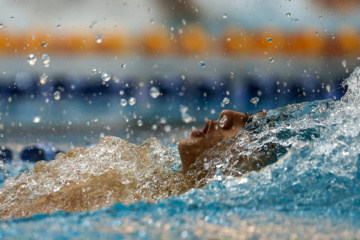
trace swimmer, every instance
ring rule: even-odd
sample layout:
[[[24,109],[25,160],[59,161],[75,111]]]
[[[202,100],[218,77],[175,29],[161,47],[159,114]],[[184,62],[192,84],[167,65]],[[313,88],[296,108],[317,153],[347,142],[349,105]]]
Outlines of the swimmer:
[[[262,118],[266,116],[266,111],[261,111],[253,115],[247,114],[242,113],[228,110],[223,110],[220,114],[219,119],[215,121],[208,120],[203,130],[203,131],[196,130],[192,131],[190,138],[181,140],[179,144],[179,151],[182,163],[182,172],[185,173],[187,172],[192,164],[195,163],[198,157],[207,150],[208,150],[214,147],[222,141],[235,137],[240,130],[249,122],[250,118],[256,117],[260,117]]]
[[[263,110],[255,114],[248,114],[227,110],[223,110],[220,114],[219,119],[214,121],[209,120],[202,131],[196,130],[192,131],[190,138],[181,140],[178,147],[182,163],[183,186],[182,193],[192,188],[201,188],[211,182],[215,175],[217,167],[221,166],[221,173],[227,176],[237,177],[242,178],[246,172],[257,171],[266,166],[277,161],[277,147],[271,142],[267,143],[267,149],[255,148],[251,147],[251,142],[258,137],[256,133],[258,128],[257,124],[263,119],[266,119],[267,112]]]
[[[220,115],[218,120],[213,121],[209,120],[202,131],[194,130],[190,138],[182,140],[179,144],[179,151],[182,163],[182,171],[178,172],[171,167],[176,162],[176,158],[169,149],[163,146],[154,138],[149,139],[139,146],[135,145],[116,137],[110,136],[103,137],[96,146],[89,148],[78,147],[65,154],[58,154],[55,160],[49,162],[41,161],[36,163],[34,169],[23,173],[15,178],[9,180],[5,187],[0,190],[0,219],[30,216],[37,213],[50,213],[60,210],[71,212],[95,210],[116,203],[121,203],[128,205],[140,201],[154,203],[171,196],[181,194],[192,188],[200,188],[206,185],[214,175],[214,169],[218,162],[224,163],[229,151],[233,151],[231,159],[227,159],[228,165],[222,171],[225,175],[237,177],[241,177],[243,173],[254,170],[261,159],[269,159],[270,154],[262,155],[264,151],[253,150],[249,157],[240,155],[246,150],[245,141],[249,142],[253,135],[249,128],[253,123],[253,119],[266,116],[266,112],[263,111],[253,115],[225,110]],[[265,161],[260,166],[265,166],[269,163]],[[210,167],[204,167],[205,160]],[[240,131],[245,127],[247,131]]]

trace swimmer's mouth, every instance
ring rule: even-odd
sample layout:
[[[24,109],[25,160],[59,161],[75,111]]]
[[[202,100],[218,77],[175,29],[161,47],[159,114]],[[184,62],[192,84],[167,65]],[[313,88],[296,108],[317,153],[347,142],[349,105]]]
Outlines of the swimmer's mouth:
[[[203,131],[196,130],[192,131],[191,136],[192,137],[205,137],[208,132],[210,127],[211,121],[209,120],[205,126],[203,130]]]

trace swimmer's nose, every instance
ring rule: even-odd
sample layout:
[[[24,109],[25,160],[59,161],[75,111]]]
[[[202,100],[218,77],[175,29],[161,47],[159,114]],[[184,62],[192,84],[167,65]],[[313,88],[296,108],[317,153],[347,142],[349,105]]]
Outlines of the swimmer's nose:
[[[208,132],[211,124],[211,120],[208,120],[202,132],[204,133],[205,136]]]

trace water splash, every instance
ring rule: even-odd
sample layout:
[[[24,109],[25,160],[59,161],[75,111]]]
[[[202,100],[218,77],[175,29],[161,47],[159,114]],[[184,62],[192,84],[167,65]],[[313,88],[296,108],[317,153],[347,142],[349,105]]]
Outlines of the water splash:
[[[13,178],[8,178],[5,187],[0,190],[0,203],[2,211],[1,218],[12,216],[24,216],[35,213],[43,212],[47,213],[62,209],[69,211],[79,211],[95,209],[118,202],[129,204],[139,201],[144,201],[153,203],[182,191],[181,175],[173,174],[172,166],[179,161],[172,153],[155,139],[149,139],[139,146],[129,143],[119,138],[107,136],[101,139],[97,146],[91,148],[79,147],[65,154],[59,153],[55,160],[48,163],[44,161],[37,162],[32,171],[28,170]],[[110,190],[112,192],[111,196],[107,197]]]
[[[359,154],[360,130],[358,122],[360,115],[360,67],[356,69],[344,83],[348,88],[347,93],[340,101],[326,100],[291,105],[269,111],[266,116],[253,117],[235,138],[225,141],[202,155],[187,176],[187,184],[204,188],[190,190],[179,196],[174,196],[155,204],[137,203],[126,206],[118,203],[99,211],[71,214],[61,212],[45,216],[36,216],[31,220],[24,220],[4,222],[0,227],[2,236],[13,236],[14,232],[28,234],[31,227],[31,236],[43,236],[47,234],[65,233],[72,237],[81,234],[98,238],[110,237],[116,234],[130,238],[169,238],[177,236],[192,238],[207,236],[213,236],[240,238],[281,238],[285,235],[289,238],[309,238],[313,237],[342,239],[359,238],[360,214],[360,167]],[[25,172],[16,178],[8,180],[6,188],[1,189],[2,206],[5,211],[13,211],[21,205],[16,201],[21,200],[28,204],[32,201],[38,201],[37,196],[33,194],[37,188],[48,191],[51,196],[65,194],[63,189],[67,187],[82,187],[95,176],[91,189],[84,188],[79,190],[86,199],[89,194],[96,194],[98,201],[94,206],[112,204],[116,200],[116,191],[109,194],[108,186],[114,179],[127,189],[132,185],[131,178],[135,174],[142,181],[136,196],[144,197],[146,201],[168,196],[162,191],[174,186],[172,177],[180,177],[173,167],[179,160],[171,150],[152,140],[147,141],[140,147],[129,144],[122,140],[112,137],[106,137],[100,141],[99,145],[93,152],[89,149],[76,149],[50,163],[41,163],[31,172]],[[265,167],[264,156],[276,163]],[[198,166],[207,164],[206,171],[195,171]],[[158,178],[157,171],[164,171],[166,177]],[[99,177],[101,182],[101,187],[97,187],[96,181]],[[119,158],[125,158],[130,160],[122,162]],[[256,170],[248,173],[247,168]],[[110,175],[115,171],[120,171],[115,175]],[[134,197],[128,201],[140,198]],[[82,204],[73,206],[88,206]],[[203,180],[197,182],[198,177]],[[58,189],[59,184],[64,187]]]

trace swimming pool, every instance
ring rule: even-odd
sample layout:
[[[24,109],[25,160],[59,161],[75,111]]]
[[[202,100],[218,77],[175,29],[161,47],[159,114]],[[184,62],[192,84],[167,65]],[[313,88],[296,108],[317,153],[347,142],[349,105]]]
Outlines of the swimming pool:
[[[52,214],[36,215],[29,218],[4,220],[0,224],[2,238],[34,238],[63,239],[68,238],[77,239],[86,238],[93,239],[104,238],[165,239],[172,238],[195,239],[207,238],[252,239],[304,238],[339,239],[359,238],[360,210],[359,186],[360,182],[359,133],[360,67],[356,69],[346,81],[349,89],[341,101],[325,100],[298,104],[293,108],[280,108],[267,112],[273,123],[271,126],[261,125],[258,129],[260,136],[268,136],[249,144],[249,147],[265,146],[267,141],[277,142],[288,148],[286,153],[274,164],[240,178],[223,175],[226,165],[218,164],[213,180],[202,189],[193,189],[181,195],[168,198],[153,204],[138,202],[126,206],[119,203],[98,210],[77,213],[57,212]],[[176,153],[176,146],[169,146],[170,150]],[[303,129],[315,129],[307,132]]]

